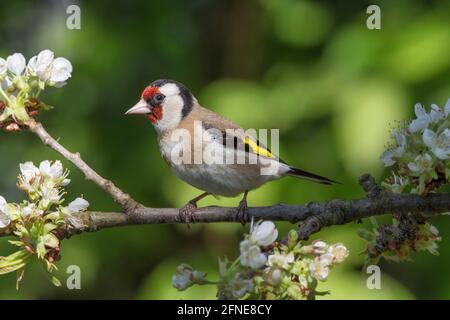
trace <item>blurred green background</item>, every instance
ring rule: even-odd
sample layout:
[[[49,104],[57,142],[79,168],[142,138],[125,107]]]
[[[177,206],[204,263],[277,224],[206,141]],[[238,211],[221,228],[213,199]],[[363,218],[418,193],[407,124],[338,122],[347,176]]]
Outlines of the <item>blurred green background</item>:
[[[210,1],[206,0],[132,1],[16,1],[0,2],[0,57],[22,51],[28,59],[46,47],[71,60],[74,66],[73,77],[63,89],[46,92],[42,99],[57,108],[40,116],[50,132],[68,148],[81,153],[89,164],[147,206],[179,207],[200,192],[174,177],[160,157],[152,126],[141,117],[123,117],[124,111],[136,102],[143,88],[154,79],[171,78],[186,84],[204,105],[248,128],[280,128],[282,158],[300,167],[343,182],[340,186],[329,187],[289,178],[269,184],[250,194],[249,205],[267,205],[280,202],[297,203],[363,196],[356,177],[369,171],[380,180],[389,173],[378,161],[394,121],[411,119],[415,102],[444,105],[450,95],[450,3],[445,1],[318,1],[308,0]],[[146,299],[189,298],[214,299],[215,287],[199,287],[180,293],[171,287],[171,277],[177,264],[185,262],[216,276],[218,256],[237,257],[239,240],[246,229],[236,223],[196,225],[189,231],[185,226],[152,225],[117,228],[74,237],[63,243],[58,275],[65,283],[67,266],[75,264],[82,268],[82,290],[57,289],[47,280],[40,264],[33,263],[28,267],[20,291],[15,291],[15,274],[0,277],[0,298],[103,298]],[[445,216],[434,220],[443,236],[439,257],[424,253],[414,254],[414,262],[400,264],[382,263],[382,290],[366,290],[367,275],[362,271],[364,242],[355,234],[360,225],[352,224],[324,230],[315,236],[331,242],[343,242],[352,252],[346,263],[334,269],[329,280],[319,288],[332,291],[330,298],[372,299],[450,298],[450,220]],[[19,162],[61,158],[30,133],[10,134],[0,132],[0,193],[10,201],[19,201],[24,197],[15,187]],[[92,210],[120,210],[101,190],[85,180],[76,168],[64,161],[71,170],[72,183],[66,198],[70,201],[81,193],[90,201]],[[81,7],[81,30],[67,30],[66,25],[66,7],[74,3]],[[382,30],[368,30],[366,9],[371,3],[381,6]],[[201,204],[237,205],[237,199],[203,200]],[[14,249],[5,239],[0,239],[1,254],[5,255]],[[279,223],[283,233],[292,225]]]

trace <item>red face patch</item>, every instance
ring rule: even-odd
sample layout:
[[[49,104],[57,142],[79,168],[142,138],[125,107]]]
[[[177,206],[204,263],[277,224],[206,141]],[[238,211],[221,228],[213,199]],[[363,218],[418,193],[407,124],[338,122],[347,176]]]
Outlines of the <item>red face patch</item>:
[[[160,93],[159,88],[157,87],[151,86],[147,86],[142,93],[141,97],[146,101],[150,100],[155,94]]]
[[[147,115],[148,120],[152,123],[154,124],[160,120],[162,119],[163,115],[163,110],[162,106],[157,106],[153,108],[151,114]]]
[[[163,118],[163,109],[161,105],[159,105],[153,107],[151,112],[148,116],[147,114],[147,119],[153,124],[154,124]],[[160,93],[159,88],[157,87],[151,86],[147,86],[142,93],[141,97],[146,101],[150,101],[154,95]]]

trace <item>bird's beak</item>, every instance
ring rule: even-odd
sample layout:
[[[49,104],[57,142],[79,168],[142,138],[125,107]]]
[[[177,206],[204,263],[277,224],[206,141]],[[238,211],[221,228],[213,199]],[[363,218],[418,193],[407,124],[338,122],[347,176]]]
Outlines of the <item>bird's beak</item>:
[[[132,114],[145,114],[150,113],[150,110],[148,104],[142,99],[131,108],[127,111],[126,111],[125,115]]]

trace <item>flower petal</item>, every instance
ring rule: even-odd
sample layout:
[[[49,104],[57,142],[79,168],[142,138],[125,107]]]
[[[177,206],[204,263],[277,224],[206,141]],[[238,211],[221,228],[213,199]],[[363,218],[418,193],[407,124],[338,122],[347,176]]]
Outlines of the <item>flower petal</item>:
[[[450,113],[450,100],[449,98],[445,106],[444,113],[447,118]]]
[[[391,166],[395,164],[395,160],[393,160],[394,152],[391,150],[386,150],[381,156],[380,158],[382,162],[383,162],[385,167],[387,167]]]
[[[8,209],[6,205],[7,204],[4,204],[0,205],[0,228],[4,228],[8,226],[10,224],[11,220]]]
[[[68,206],[68,209],[70,213],[76,213],[84,210],[88,208],[89,204],[89,202],[82,198],[76,198],[75,200],[71,202]]]
[[[61,177],[63,175],[64,169],[61,162],[58,160],[51,165],[50,170],[50,174],[53,179],[57,179]]]
[[[45,160],[41,162],[39,166],[39,170],[41,174],[47,176],[51,176],[51,165],[49,160]]]
[[[436,146],[437,138],[436,133],[429,129],[425,129],[423,133],[423,140],[426,146],[430,147],[428,148],[433,148]]]
[[[427,114],[424,108],[421,104],[422,103],[416,103],[414,107],[415,111],[415,113],[418,119],[419,118],[426,117],[427,115]]]
[[[6,61],[7,67],[9,71],[16,75],[21,75],[24,70],[26,65],[26,61],[24,56],[20,53],[14,53],[14,54],[8,57]]]
[[[0,58],[0,77],[4,75],[5,73],[6,75],[7,68],[6,61],[2,58]]]
[[[27,179],[29,179],[33,177],[38,174],[40,173],[39,169],[30,161],[27,162],[19,164],[19,167],[22,175]]]
[[[431,107],[430,115],[430,119],[432,123],[436,123],[440,121],[440,120],[444,118],[444,114],[441,110],[436,104],[432,104]]]
[[[69,79],[71,75],[73,69],[71,64],[70,61],[64,58],[60,57],[61,58],[56,58],[53,62],[53,67],[51,73],[50,80],[56,83],[62,83]]]
[[[409,131],[412,133],[414,133],[422,130],[428,127],[429,122],[429,118],[419,118],[417,119],[412,121],[409,126]]]

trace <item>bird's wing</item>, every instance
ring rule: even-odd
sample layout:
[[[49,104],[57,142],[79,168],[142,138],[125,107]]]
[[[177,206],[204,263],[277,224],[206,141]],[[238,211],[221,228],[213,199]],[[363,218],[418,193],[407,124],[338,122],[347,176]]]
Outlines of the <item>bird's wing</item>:
[[[262,143],[255,137],[245,132],[242,128],[231,121],[218,115],[213,112],[203,108],[202,124],[204,129],[214,136],[218,141],[222,141],[223,147],[232,148],[235,150],[242,150],[249,154],[254,154],[258,156],[279,161],[285,163],[279,157],[271,152],[271,150]]]

